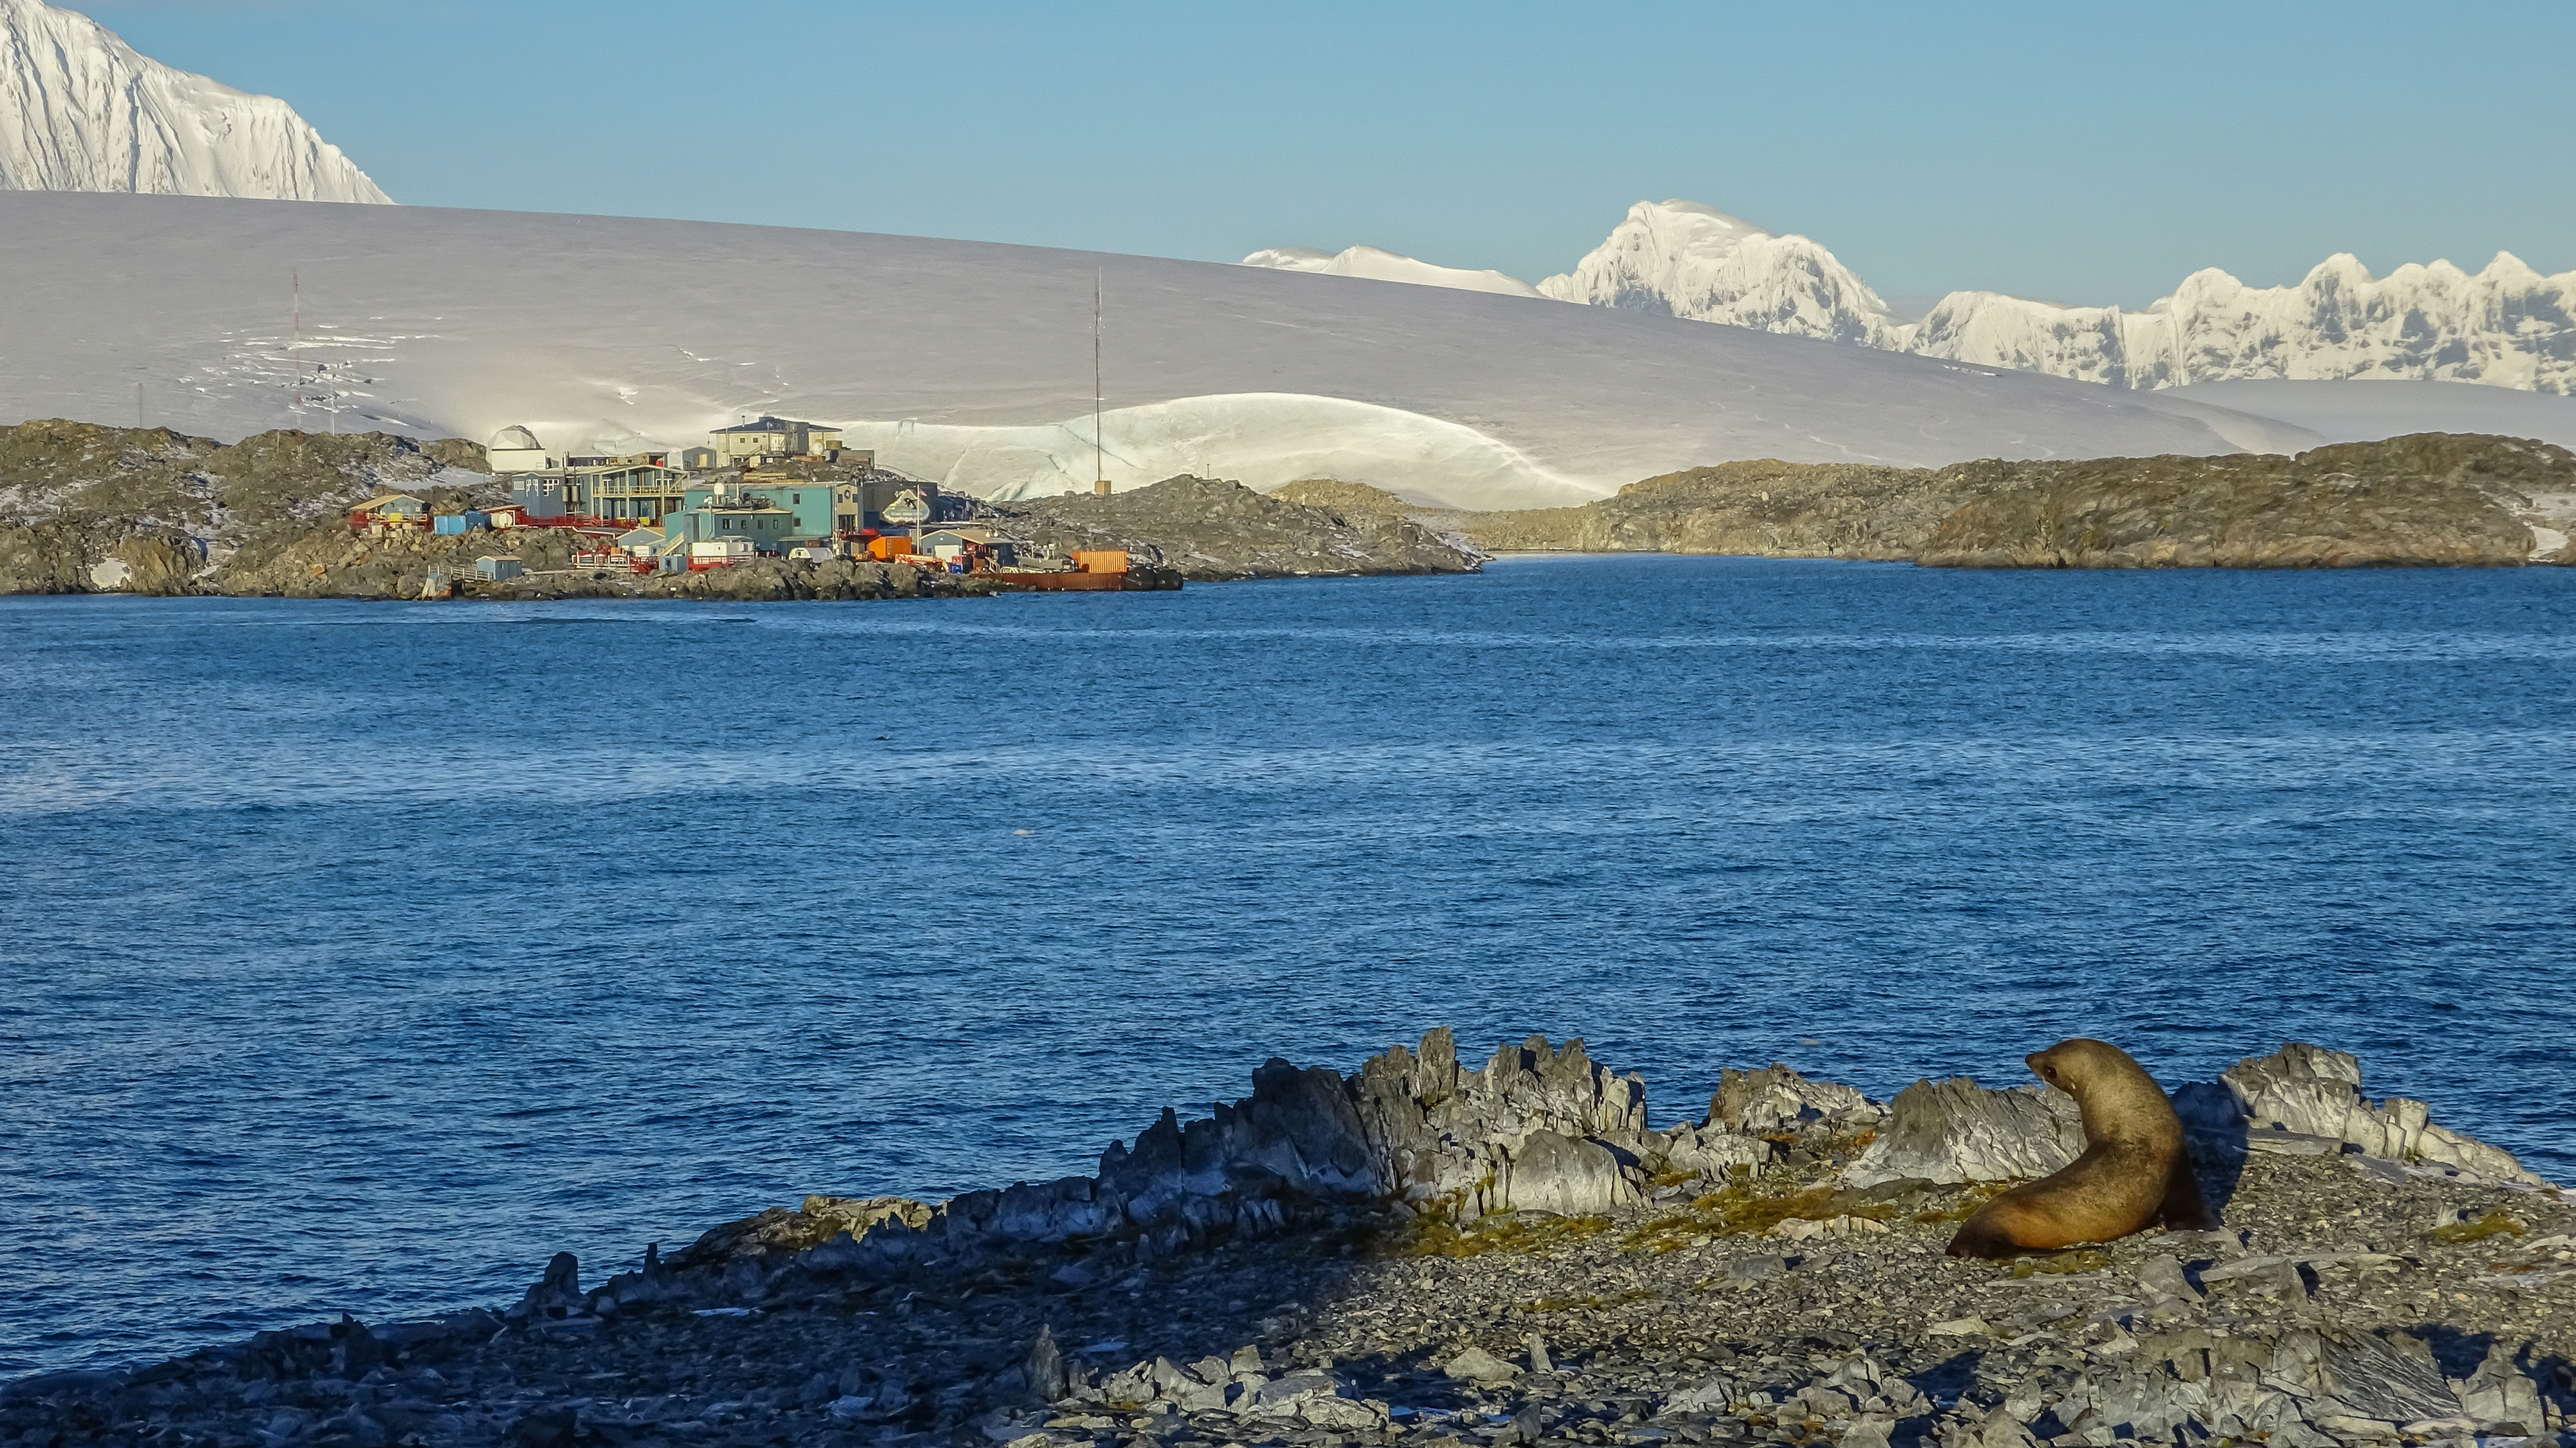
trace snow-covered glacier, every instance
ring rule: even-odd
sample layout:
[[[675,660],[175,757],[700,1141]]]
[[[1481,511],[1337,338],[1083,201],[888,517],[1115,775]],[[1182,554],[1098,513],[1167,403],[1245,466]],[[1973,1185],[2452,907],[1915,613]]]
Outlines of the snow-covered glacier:
[[[1301,246],[1267,248],[1245,256],[1241,265],[1434,286],[1536,298],[1542,294],[1528,283],[1498,271],[1446,267],[1364,244],[1333,253]]]
[[[2172,394],[2115,392],[2047,377],[1526,297],[1262,268],[897,236],[656,220],[146,196],[0,193],[0,424],[49,416],[161,425],[224,438],[279,426],[475,436],[524,424],[555,449],[638,435],[672,447],[763,411],[841,425],[891,467],[991,496],[1057,491],[1092,480],[1092,301],[1096,277],[1105,289],[1105,474],[1120,488],[1190,470],[1264,487],[1321,474],[1469,509],[1581,502],[1656,473],[1739,458],[1934,464],[1973,459],[2296,450],[2318,434]],[[301,275],[300,342],[289,282]]]
[[[0,190],[110,192],[378,203],[391,200],[371,179],[282,100],[243,92],[151,60],[89,17],[34,0],[0,0]]]
[[[1918,353],[2128,386],[2153,388],[2246,379],[2458,381],[2561,394],[2576,393],[2576,272],[2545,277],[2506,252],[2472,275],[2446,261],[2402,266],[2376,279],[2355,256],[2340,253],[2317,266],[2297,286],[2250,287],[2219,269],[2204,269],[2144,311],[2054,306],[1988,292],[1952,293],[1918,324],[1900,330],[1898,346]]]
[[[2456,381],[2576,395],[2576,271],[2546,276],[2506,253],[2473,275],[2446,261],[2405,265],[2377,279],[2350,253],[2332,256],[2292,286],[2253,287],[2216,268],[2202,270],[2144,310],[2063,305],[1987,291],[1952,292],[1917,321],[1898,322],[1880,296],[1824,246],[1804,236],[1777,234],[1702,204],[1672,200],[1640,203],[1572,271],[1542,279],[1536,291],[1559,300],[1720,323],[2124,387],[2153,389],[2247,379]]]

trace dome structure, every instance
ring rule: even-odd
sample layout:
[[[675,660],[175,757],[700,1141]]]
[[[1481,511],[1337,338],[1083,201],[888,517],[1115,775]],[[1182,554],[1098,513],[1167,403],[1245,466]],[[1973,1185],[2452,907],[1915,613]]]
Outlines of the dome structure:
[[[525,426],[512,425],[501,429],[492,436],[487,446],[490,451],[542,451],[542,445]]]

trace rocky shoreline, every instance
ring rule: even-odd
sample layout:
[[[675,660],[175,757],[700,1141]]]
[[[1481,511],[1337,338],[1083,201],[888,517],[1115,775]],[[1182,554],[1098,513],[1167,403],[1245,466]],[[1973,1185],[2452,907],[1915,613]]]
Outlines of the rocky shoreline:
[[[2354,1058],[2297,1044],[2173,1092],[2223,1230],[2153,1235],[2006,1264],[1942,1256],[1954,1225],[2008,1178],[2052,1171],[2082,1145],[2066,1097],[1923,1081],[1885,1102],[1778,1067],[1724,1074],[1702,1120],[1649,1130],[1643,1082],[1535,1037],[1468,1066],[1440,1030],[1349,1073],[1269,1062],[1246,1097],[1185,1125],[1172,1112],[1085,1176],[923,1202],[820,1196],[727,1224],[585,1289],[580,1264],[561,1254],[517,1304],[404,1324],[314,1323],[129,1372],[60,1372],[0,1385],[0,1444],[1004,1444],[1019,1448],[1389,1448],[1832,1443],[1854,1448],[2081,1448],[2221,1441],[2321,1448],[2576,1441],[2576,1201],[2404,1098],[2367,1099]]]
[[[839,601],[979,597],[1005,591],[993,580],[860,559],[815,563],[779,558],[727,569],[666,575],[576,566],[575,555],[600,543],[573,530],[529,527],[454,535],[359,536],[345,525],[349,506],[389,490],[417,496],[439,513],[503,501],[481,447],[456,438],[426,443],[380,433],[328,437],[282,430],[227,445],[162,429],[124,429],[52,420],[0,429],[0,594],[112,594],[414,600],[435,580],[474,600],[617,598],[747,601]],[[1475,572],[1483,555],[1402,518],[1305,506],[1222,481],[1182,476],[1099,499],[1085,494],[1010,504],[974,503],[975,518],[1060,558],[1077,549],[1126,549],[1133,582],[1151,591],[1202,581]],[[476,579],[475,559],[500,552],[516,556],[527,573],[509,582]]]
[[[1290,484],[1281,495],[1402,515],[1492,553],[1527,551],[1700,553],[1914,562],[1926,566],[1996,568],[2307,567],[2576,565],[2576,453],[2534,440],[2427,433],[2372,443],[2333,445],[2297,455],[1973,462],[1935,469],[1748,461],[1690,470],[1630,484],[1615,496],[1578,507],[1483,513],[1413,507],[1391,493],[1332,481]]]

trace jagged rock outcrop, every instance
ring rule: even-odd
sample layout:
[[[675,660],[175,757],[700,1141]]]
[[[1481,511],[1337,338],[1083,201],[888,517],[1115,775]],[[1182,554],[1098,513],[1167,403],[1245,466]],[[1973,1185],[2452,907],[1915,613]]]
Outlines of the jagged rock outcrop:
[[[2546,1185],[2504,1150],[2431,1123],[2426,1103],[2395,1096],[2376,1106],[2361,1096],[2357,1058],[2295,1041],[2268,1056],[2243,1060],[2215,1082],[2186,1082],[2172,1092],[2176,1110],[2204,1156],[2263,1149],[2335,1151],[2343,1147],[2380,1160],[2448,1168],[2482,1181]],[[2073,1097],[2038,1085],[1991,1091],[1963,1077],[1913,1083],[1893,1098],[1877,1137],[1845,1171],[1843,1180],[1860,1188],[1913,1177],[1941,1185],[2044,1177],[2072,1162],[2086,1145]]]
[[[2245,1059],[2221,1074],[2221,1082],[2252,1126],[2344,1142],[2369,1157],[2450,1166],[2485,1179],[2541,1184],[2511,1153],[2430,1122],[2427,1102],[2394,1096],[2374,1105],[2361,1094],[2361,1066],[2356,1056],[2294,1041],[2269,1056]]]
[[[2087,1145],[2073,1097],[2036,1084],[1997,1091],[1983,1088],[1966,1076],[1936,1081],[1919,1080],[1893,1097],[1877,1137],[1846,1172],[1844,1180],[1859,1188],[1909,1178],[1943,1185],[2043,1177],[2067,1166]]]
[[[1711,1097],[1708,1124],[1732,1132],[1756,1135],[1786,1131],[1803,1131],[1819,1124],[1838,1130],[1855,1130],[1875,1125],[1885,1112],[1855,1088],[1837,1083],[1809,1080],[1783,1063],[1753,1070],[1722,1068],[1720,1084]]]
[[[1916,1082],[1883,1106],[1847,1085],[1810,1080],[1784,1065],[1723,1072],[1706,1121],[1658,1131],[1647,1127],[1645,1082],[1594,1063],[1580,1040],[1556,1046],[1540,1035],[1500,1047],[1478,1067],[1463,1066],[1447,1027],[1373,1057],[1349,1075],[1272,1058],[1254,1073],[1252,1094],[1184,1123],[1172,1109],[1134,1139],[1108,1147],[1095,1174],[965,1193],[935,1208],[898,1198],[815,1197],[714,1228],[668,1262],[612,1279],[592,1297],[629,1305],[682,1298],[760,1301],[827,1277],[881,1278],[925,1261],[971,1262],[1044,1250],[1071,1254],[1057,1276],[1076,1286],[1128,1265],[1165,1261],[1209,1241],[1254,1239],[1345,1214],[1388,1210],[1463,1227],[1499,1213],[1597,1217],[1644,1201],[1661,1171],[1720,1185],[1781,1165],[1840,1159],[1839,1191],[1810,1212],[1771,1225],[1785,1241],[1885,1233],[1875,1189],[1906,1182],[1914,1189],[2045,1176],[2072,1161],[2086,1145],[2072,1097],[2040,1086],[1988,1091],[1966,1078]],[[2236,1103],[2314,1127],[2340,1105],[2355,1132],[2388,1142],[2434,1143],[2463,1181],[2537,1182],[2502,1151],[2414,1120],[2404,1107],[2359,1107],[2353,1058],[2297,1046],[2232,1070],[2225,1086],[2196,1083],[2177,1095],[2208,1151],[2241,1151],[2249,1126]]]

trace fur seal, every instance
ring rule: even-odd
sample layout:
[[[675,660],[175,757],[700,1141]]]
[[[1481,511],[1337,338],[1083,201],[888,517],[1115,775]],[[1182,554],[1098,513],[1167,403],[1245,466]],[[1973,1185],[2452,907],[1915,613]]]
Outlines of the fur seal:
[[[2208,1229],[2219,1225],[2204,1198],[2190,1161],[2184,1131],[2167,1095],[2136,1061],[2118,1048],[2098,1040],[2075,1037],[2025,1058],[2040,1079],[2077,1099],[2087,1146],[2077,1160],[2054,1174],[2002,1193],[1969,1218],[1946,1248],[1949,1256],[2000,1258],[2116,1239],[2158,1224],[2178,1229]]]

